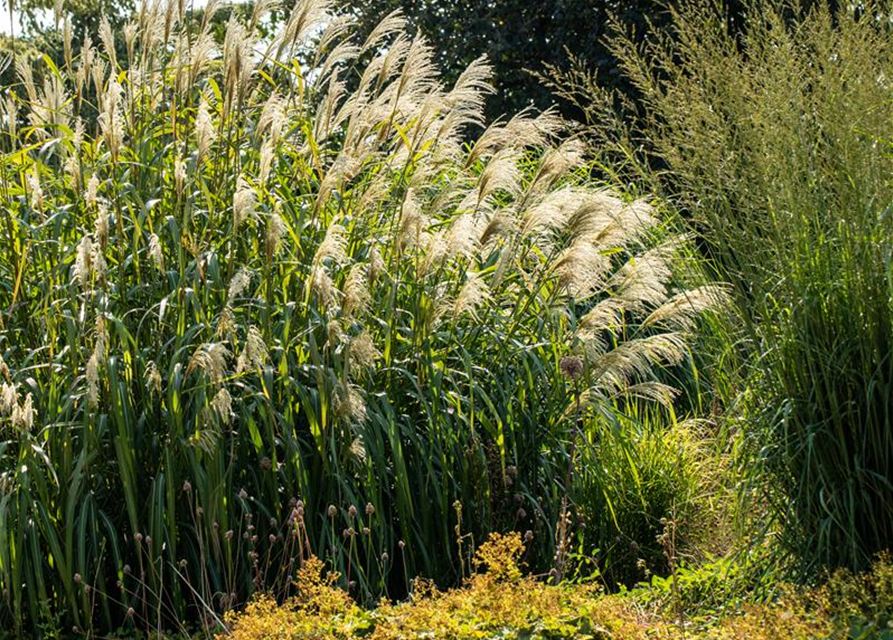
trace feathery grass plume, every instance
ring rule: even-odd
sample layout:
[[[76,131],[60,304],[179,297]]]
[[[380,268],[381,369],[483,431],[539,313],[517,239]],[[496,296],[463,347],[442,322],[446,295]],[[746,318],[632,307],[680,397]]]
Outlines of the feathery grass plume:
[[[244,176],[239,176],[235,192],[234,192],[232,205],[233,217],[232,224],[235,233],[243,223],[254,217],[257,194]]]
[[[149,235],[148,246],[148,253],[152,261],[159,272],[163,273],[165,268],[165,263],[163,249],[159,237],[154,233]]]
[[[230,424],[233,415],[232,406],[232,399],[229,393],[225,387],[221,387],[212,400],[210,407],[222,424],[226,425]]]
[[[444,238],[445,251],[447,258],[463,257],[469,259],[475,255],[480,245],[480,240],[483,230],[483,219],[478,217],[471,213],[465,213],[455,217]]]
[[[75,81],[75,89],[78,96],[82,98],[83,92],[92,73],[93,56],[95,55],[92,46],[92,41],[89,35],[85,35],[81,45],[79,57],[79,64],[76,72]]]
[[[357,369],[367,369],[373,366],[377,360],[381,357],[381,353],[376,347],[371,334],[368,329],[364,328],[362,332],[350,340],[349,347],[350,368],[352,372]]]
[[[227,300],[230,305],[235,299],[240,297],[250,286],[251,282],[251,271],[245,267],[241,267],[235,274],[229,284],[227,295]]]
[[[43,189],[40,182],[37,166],[34,166],[32,171],[28,172],[27,177],[29,204],[35,211],[43,211],[45,203],[45,197]]]
[[[30,104],[34,105],[38,103],[38,99],[36,87],[33,74],[33,70],[28,60],[24,55],[20,57],[16,57],[15,64],[16,73],[25,88],[27,98]]]
[[[350,19],[346,16],[340,16],[331,20],[319,40],[317,47],[317,59],[319,66],[319,73],[317,81],[320,85],[328,81],[330,74],[336,74],[338,69],[348,66],[360,55],[361,49],[351,39],[344,37],[351,27]]]
[[[560,287],[565,290],[573,297],[579,299],[585,299],[603,284],[611,266],[611,257],[604,252],[602,247],[585,238],[576,238],[572,244],[561,252],[550,266],[551,271],[557,276]]]
[[[520,187],[519,152],[513,148],[505,148],[493,155],[481,173],[474,191],[470,192],[459,206],[460,209],[469,210],[477,210],[485,207],[488,199],[493,195],[501,191],[514,196],[518,194]]]
[[[270,173],[273,168],[275,160],[275,145],[272,139],[266,138],[261,145],[259,158],[258,183],[261,188],[265,187],[269,179]]]
[[[254,64],[253,41],[252,35],[234,13],[227,24],[223,47],[223,59],[224,77],[227,89],[226,95],[231,99],[225,105],[232,109],[232,101],[240,102],[247,97],[247,92]]]
[[[400,217],[395,242],[398,248],[423,246],[428,235],[428,228],[430,224],[430,220],[423,212],[418,202],[414,189],[410,187],[406,189],[400,209]]]
[[[355,384],[345,381],[337,387],[333,398],[334,414],[338,420],[351,425],[361,425],[366,422],[367,416],[367,407],[364,399],[358,388]]]
[[[11,419],[14,427],[24,432],[31,432],[36,414],[36,410],[33,405],[33,395],[29,392],[26,396],[24,402],[21,404],[16,403],[12,411]]]
[[[98,191],[100,183],[97,176],[94,172],[87,183],[87,187],[84,194],[84,200],[88,207],[93,208],[97,207],[98,201]]]
[[[63,165],[63,170],[68,179],[69,183],[74,191],[78,192],[81,190],[80,177],[80,165],[77,157],[73,154],[69,154],[66,158]]]
[[[122,99],[123,95],[123,89],[117,80],[112,78],[108,85],[108,89],[104,95],[102,113],[98,118],[104,138],[113,159],[117,159],[124,136],[123,109]]]
[[[377,50],[380,44],[392,36],[402,34],[406,28],[406,19],[401,9],[395,9],[384,17],[370,32],[361,48],[361,54]]]
[[[272,212],[267,219],[265,239],[265,247],[267,259],[271,260],[278,250],[280,243],[286,232],[285,224],[280,215],[276,212]]]
[[[18,399],[15,384],[4,382],[0,384],[0,414],[11,417],[18,404]]]
[[[343,291],[342,313],[347,317],[357,317],[366,313],[371,303],[371,295],[368,288],[369,276],[369,267],[365,264],[359,263],[352,266],[344,282]]]
[[[520,223],[520,232],[523,237],[534,236],[538,243],[549,240],[555,230],[563,228],[572,214],[580,208],[587,197],[587,194],[573,187],[568,186],[554,190],[539,198],[524,210]]]
[[[249,32],[254,32],[258,25],[265,16],[277,10],[280,6],[280,0],[260,0],[254,4],[248,28]]]
[[[72,269],[72,275],[74,280],[86,290],[92,282],[94,272],[93,265],[94,250],[92,241],[89,235],[84,235],[78,245],[76,256]]]
[[[257,371],[263,368],[268,358],[267,348],[262,335],[257,327],[252,325],[248,329],[244,347],[237,361],[236,373],[244,373],[252,370]]]
[[[162,378],[155,362],[153,361],[149,361],[144,372],[144,381],[147,389],[151,394],[158,395],[161,393],[162,387]]]
[[[6,114],[5,112],[8,133],[11,140],[16,140],[18,135],[17,123],[18,117],[17,118],[18,107],[11,91],[7,96],[4,103]]]
[[[623,301],[614,297],[606,297],[598,302],[581,318],[578,331],[578,335],[586,345],[590,352],[600,354],[604,352],[608,345],[607,336],[612,336],[625,327],[623,320],[624,305]]]
[[[207,157],[216,137],[216,133],[211,117],[209,105],[203,95],[196,110],[195,123],[195,136],[197,148],[196,166],[200,165]]]
[[[321,116],[316,119],[314,133],[315,140],[322,142],[327,140],[334,130],[352,115],[352,111],[346,105],[339,110],[346,88],[346,82],[340,80],[337,73],[330,78],[327,91],[321,102],[319,111]]]
[[[38,136],[43,139],[50,135],[57,135],[60,129],[69,127],[71,111],[66,90],[61,77],[53,73],[49,73],[44,76],[42,85],[36,102],[30,103],[31,111],[29,117],[29,121],[36,130]],[[30,65],[26,68],[30,69]]]
[[[318,265],[327,260],[331,260],[335,265],[340,265],[348,260],[347,247],[347,239],[344,226],[336,222],[329,225],[326,230],[324,238],[318,247],[313,258],[313,263]]]
[[[478,319],[477,312],[477,308],[484,303],[492,296],[489,288],[479,273],[474,273],[469,275],[452,304],[451,312],[453,317],[461,316],[464,313],[468,313],[476,320]]]
[[[310,290],[323,308],[327,310],[331,310],[337,305],[338,301],[339,292],[334,283],[325,266],[319,263],[314,263],[311,268],[309,283]]]
[[[203,30],[198,36],[192,44],[190,51],[191,62],[189,76],[189,86],[194,86],[209,65],[216,49],[216,45],[211,34]]]
[[[553,188],[556,182],[562,178],[567,172],[582,165],[585,158],[585,145],[580,139],[572,138],[561,143],[559,147],[549,150],[544,156],[534,181],[538,191],[547,192]]]
[[[700,286],[690,290],[681,291],[668,299],[661,305],[652,311],[642,322],[642,327],[649,327],[653,325],[665,326],[673,330],[691,331],[695,328],[695,324],[698,318],[711,311],[720,311],[729,307],[732,302],[730,295],[729,288],[725,286],[712,284]]]
[[[62,40],[63,44],[63,59],[65,63],[66,72],[70,73],[73,68],[73,52],[72,47],[73,41],[73,37],[70,17],[67,14],[64,19]]]
[[[668,283],[673,274],[671,264],[675,253],[679,250],[680,244],[675,239],[639,255],[633,257],[613,274],[611,283],[617,290],[617,298],[625,303],[626,308],[640,312],[656,307],[666,300]]]
[[[685,357],[686,342],[680,333],[660,333],[650,336],[629,340],[604,353],[595,355],[589,364],[593,383],[589,391],[612,394],[621,393],[632,384],[642,382],[652,375],[655,367],[677,364]]]
[[[126,23],[122,29],[128,61],[128,68],[133,68],[135,59],[136,41],[139,25],[134,19]]]
[[[295,5],[284,28],[278,37],[276,57],[281,60],[286,49],[293,53],[296,48],[302,44],[304,40],[312,31],[315,26],[323,21],[328,15],[331,5],[330,0],[299,0]]]
[[[93,351],[86,365],[85,378],[87,382],[87,392],[86,396],[88,405],[91,409],[95,409],[98,405],[101,380],[100,379],[100,371],[106,359],[106,355],[108,336],[104,318],[100,315],[96,321],[96,334]]]
[[[449,112],[449,116],[445,118],[443,127],[438,136],[446,136],[453,130],[462,130],[469,126],[484,126],[484,109],[486,96],[495,92],[492,82],[493,69],[484,55],[472,61],[469,65],[459,76],[453,86],[443,98],[444,103]]]
[[[92,80],[93,85],[93,89],[98,99],[98,105],[101,112],[105,112],[107,97],[104,88],[106,84],[106,75],[107,65],[101,58],[95,58],[92,64],[89,80]]]
[[[223,7],[223,0],[209,0],[205,6],[202,19],[201,30],[202,33],[208,32],[216,15]]]
[[[283,99],[277,90],[274,90],[267,99],[264,104],[257,126],[257,132],[259,136],[267,134],[271,144],[274,145],[279,141],[287,121],[285,110],[286,106]]]
[[[112,73],[115,74],[118,66],[114,32],[108,20],[107,16],[103,15],[99,27],[99,36],[111,65]]]
[[[217,385],[222,383],[227,371],[227,360],[230,355],[229,350],[221,343],[205,343],[198,346],[192,356],[186,371],[187,376],[197,370],[203,372],[210,380],[213,384]]]

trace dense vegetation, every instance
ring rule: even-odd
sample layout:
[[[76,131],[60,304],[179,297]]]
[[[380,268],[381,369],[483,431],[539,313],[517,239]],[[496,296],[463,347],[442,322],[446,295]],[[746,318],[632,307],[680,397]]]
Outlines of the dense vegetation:
[[[589,113],[592,133],[613,156],[627,158],[615,170],[641,180],[677,203],[701,238],[703,252],[712,258],[721,277],[734,285],[736,303],[744,322],[748,366],[741,373],[747,389],[739,398],[755,478],[765,471],[773,476],[772,513],[781,519],[787,546],[807,569],[823,566],[866,567],[873,555],[887,547],[893,533],[891,405],[893,323],[890,226],[891,168],[888,130],[893,112],[888,79],[893,63],[890,23],[880,5],[834,14],[828,8],[807,12],[794,21],[784,8],[766,9],[749,21],[747,35],[738,41],[711,7],[678,11],[674,24],[676,46],[662,40],[644,48],[619,33],[612,44],[648,110],[643,124],[604,118],[614,102],[581,67],[553,79]]]
[[[58,4],[56,28],[39,41],[60,46],[39,57],[18,46],[2,91],[0,188],[0,638],[227,633],[249,640],[272,637],[680,637],[885,637],[893,602],[888,545],[893,533],[891,402],[893,324],[890,223],[891,23],[883,6],[694,3],[633,26],[618,14],[604,49],[617,66],[609,83],[597,71],[604,59],[542,57],[540,82],[584,122],[568,122],[554,109],[491,119],[493,81],[504,84],[506,59],[467,58],[460,70],[439,26],[428,41],[414,28],[451,14],[382,12],[383,3],[343,7],[320,0],[189,9],[182,3],[150,3],[72,30],[73,13]]]

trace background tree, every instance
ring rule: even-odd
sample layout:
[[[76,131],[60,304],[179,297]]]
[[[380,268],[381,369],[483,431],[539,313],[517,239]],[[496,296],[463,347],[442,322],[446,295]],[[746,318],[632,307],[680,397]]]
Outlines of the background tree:
[[[486,54],[494,68],[497,93],[488,100],[488,116],[492,118],[530,106],[544,109],[556,103],[556,96],[535,77],[551,66],[561,67],[567,64],[568,54],[586,61],[597,75],[600,83],[628,94],[632,89],[604,41],[611,19],[615,18],[629,30],[637,34],[662,30],[670,23],[671,9],[675,3],[667,0],[557,0],[546,2],[531,2],[523,0],[358,0],[351,4],[351,12],[358,16],[361,28],[368,31],[387,13],[396,9],[402,10],[413,26],[424,34],[436,50],[447,81],[454,79],[467,64],[482,54]],[[726,5],[730,24],[739,24],[740,3],[733,0]],[[563,103],[563,110],[572,116],[575,109]]]

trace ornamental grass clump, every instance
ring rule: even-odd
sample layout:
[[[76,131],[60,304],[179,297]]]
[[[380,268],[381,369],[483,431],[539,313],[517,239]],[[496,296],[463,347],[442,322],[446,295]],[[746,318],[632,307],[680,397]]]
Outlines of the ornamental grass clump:
[[[702,283],[687,291],[676,261],[686,244],[653,205],[587,182],[586,151],[553,113],[523,113],[488,126],[469,144],[466,132],[481,125],[490,71],[484,59],[471,64],[452,87],[443,87],[424,38],[408,36],[402,16],[390,15],[362,42],[326,2],[301,0],[274,37],[262,39],[260,26],[275,3],[258,3],[249,16],[234,8],[219,39],[211,25],[219,5],[209,4],[200,23],[176,3],[144,4],[125,30],[126,61],[109,28],[99,42],[67,43],[65,61],[17,59],[19,84],[5,88],[0,189],[6,214],[0,228],[0,350],[2,366],[0,473],[0,619],[21,634],[42,621],[47,606],[72,627],[92,632],[125,627],[150,631],[192,622],[211,629],[226,611],[258,592],[288,593],[301,560],[313,549],[354,598],[364,601],[405,590],[417,574],[454,581],[467,561],[456,552],[454,502],[462,503],[469,551],[491,529],[531,530],[530,562],[547,566],[566,476],[572,406],[598,417],[642,400],[670,403],[675,392],[656,373],[682,363],[698,315],[721,304],[722,290]],[[561,357],[574,353],[584,365],[573,395],[560,370]]]
[[[864,567],[893,540],[893,486],[888,479],[893,457],[893,429],[891,425],[893,319],[891,217],[893,157],[889,132],[893,108],[890,79],[893,74],[893,23],[885,3],[793,3],[757,0],[746,2],[747,28],[734,35],[720,2],[684,6],[673,13],[670,32],[651,36],[642,47],[625,26],[617,24],[612,45],[643,109],[634,119],[613,119],[617,103],[581,64],[551,79],[588,114],[590,132],[609,149],[606,164],[676,201],[724,278],[733,283],[737,308],[745,322],[743,391],[737,399],[749,456],[745,472],[750,503],[769,507],[783,534],[784,548],[807,573],[829,566]]]

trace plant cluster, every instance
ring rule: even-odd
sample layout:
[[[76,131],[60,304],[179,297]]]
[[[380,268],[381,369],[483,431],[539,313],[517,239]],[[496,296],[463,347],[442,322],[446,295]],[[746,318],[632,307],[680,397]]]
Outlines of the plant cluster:
[[[391,14],[363,40],[326,2],[301,0],[272,40],[261,36],[274,2],[258,2],[246,15],[235,11],[219,38],[212,27],[216,2],[196,21],[177,3],[145,3],[123,30],[123,46],[106,20],[96,42],[65,39],[64,61],[16,59],[19,82],[3,89],[0,250],[0,582],[2,623],[25,634],[53,611],[67,628],[92,633],[117,627],[160,630],[191,621],[207,627],[258,591],[285,593],[310,548],[323,558],[352,596],[362,601],[405,592],[411,578],[423,574],[447,583],[463,576],[477,544],[491,530],[528,531],[530,563],[545,569],[573,534],[573,488],[583,485],[574,453],[602,423],[645,400],[669,407],[675,394],[664,371],[683,363],[699,315],[722,304],[722,288],[681,278],[678,261],[688,245],[653,205],[589,182],[583,143],[566,134],[556,115],[524,113],[490,125],[469,145],[464,138],[468,127],[481,125],[490,68],[480,59],[449,87],[443,87],[426,40],[406,35],[402,16]]]
[[[612,46],[645,105],[640,123],[614,118],[616,102],[581,64],[569,72],[556,72],[551,80],[589,112],[590,133],[605,145],[604,168],[616,175],[631,176],[678,204],[722,278],[731,282],[744,327],[738,352],[743,363],[738,381],[725,403],[745,437],[743,474],[752,509],[780,524],[786,549],[809,572],[825,566],[863,567],[893,539],[893,488],[889,481],[893,452],[891,421],[893,320],[891,289],[891,169],[889,126],[893,112],[889,79],[893,70],[893,32],[886,3],[855,3],[833,10],[829,2],[807,10],[797,3],[751,1],[745,34],[730,31],[719,3],[692,4],[675,11],[671,36],[655,37],[642,46],[618,25]]]

